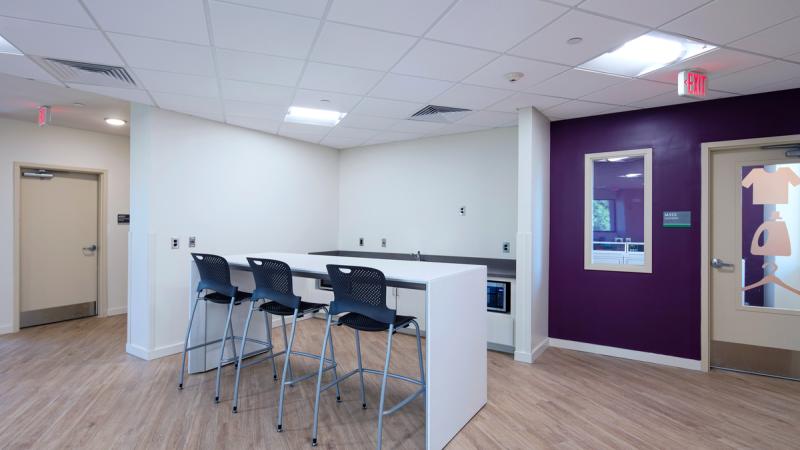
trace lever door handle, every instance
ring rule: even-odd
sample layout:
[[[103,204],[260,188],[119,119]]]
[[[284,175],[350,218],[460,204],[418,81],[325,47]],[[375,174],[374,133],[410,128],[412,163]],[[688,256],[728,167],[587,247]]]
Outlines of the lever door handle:
[[[96,244],[92,244],[92,245],[84,247],[83,248],[84,251],[93,252],[97,250],[97,246]]]
[[[735,264],[727,263],[722,260],[717,258],[713,258],[711,262],[711,266],[716,269],[731,268],[735,268]]]

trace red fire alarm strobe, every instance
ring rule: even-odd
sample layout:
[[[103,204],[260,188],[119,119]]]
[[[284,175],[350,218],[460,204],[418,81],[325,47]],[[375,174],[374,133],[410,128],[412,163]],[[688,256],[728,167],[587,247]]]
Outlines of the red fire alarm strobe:
[[[708,87],[708,79],[706,73],[696,70],[685,70],[678,73],[678,92],[680,96],[699,98],[704,98],[706,95]]]

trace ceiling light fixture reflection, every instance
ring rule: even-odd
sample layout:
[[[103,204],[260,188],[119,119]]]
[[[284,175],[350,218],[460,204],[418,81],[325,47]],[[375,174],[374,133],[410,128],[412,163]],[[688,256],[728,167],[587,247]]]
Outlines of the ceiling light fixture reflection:
[[[0,54],[9,54],[18,55],[22,56],[23,54],[20,50],[15,47],[4,38],[0,35]]]
[[[682,37],[654,31],[643,35],[627,42],[615,50],[604,54],[578,67],[585,69],[618,75],[637,77],[674,63],[688,59],[715,49],[715,46]]]
[[[630,173],[622,175],[618,176],[621,178],[636,178],[641,177],[644,175],[641,173]]]
[[[284,120],[287,122],[331,127],[337,125],[341,119],[347,114],[337,111],[308,108],[293,106],[289,108]]]
[[[628,157],[610,157],[612,158],[608,158],[607,161],[612,162],[619,162],[624,161],[628,159]]]
[[[123,126],[128,122],[124,120],[117,118],[105,118],[105,122],[109,125],[117,127]]]

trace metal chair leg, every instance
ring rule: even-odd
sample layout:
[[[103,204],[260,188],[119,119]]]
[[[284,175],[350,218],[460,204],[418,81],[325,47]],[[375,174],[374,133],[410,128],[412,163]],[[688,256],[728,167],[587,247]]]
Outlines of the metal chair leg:
[[[285,316],[281,316],[282,328],[283,335],[284,339],[285,348],[288,347],[288,340],[287,336],[286,325]],[[294,378],[292,369],[291,362],[289,362],[289,375],[290,379]],[[283,357],[287,358],[288,354],[286,352]]]
[[[272,337],[272,315],[265,311],[264,310],[265,332],[268,344],[270,345],[269,353],[272,364],[273,370],[273,380],[278,380],[276,364],[274,356],[274,349]]]
[[[318,419],[319,411],[319,404],[321,389],[321,384],[323,371],[325,360],[324,356],[327,351],[328,338],[330,334],[331,318],[330,312],[328,311],[322,349],[320,353],[319,366],[316,387],[313,419],[312,436],[312,446],[316,446],[317,444]]]
[[[390,362],[392,339],[394,332],[394,325],[390,323],[388,334],[386,356],[382,381],[381,388],[378,417],[377,449],[380,450],[382,446],[382,429],[384,412],[385,394],[386,387]]]
[[[421,335],[419,325],[415,320],[411,322],[414,324],[416,332],[417,346],[419,363],[420,375],[420,380],[423,387],[426,387],[424,366],[423,361],[423,356],[421,342]]]
[[[294,311],[292,322],[291,333],[285,352],[285,356],[284,365],[282,373],[281,384],[279,396],[278,415],[276,424],[278,433],[282,431],[282,419],[284,398],[290,359],[291,351],[295,337],[297,318],[299,311],[296,307]]]
[[[232,352],[234,356],[234,360],[238,362],[237,348],[236,350],[235,339],[235,333],[232,322],[232,318],[229,322],[230,333],[231,345]],[[237,364],[239,363],[234,363]]]
[[[178,389],[182,391],[183,387],[187,351],[193,320],[197,306],[199,302],[199,296],[195,299],[190,315],[189,322],[187,328],[182,356],[182,361],[179,379],[179,384]]]
[[[220,390],[220,386],[222,363],[224,359],[224,352],[225,346],[228,336],[228,330],[231,320],[234,303],[235,298],[232,297],[229,305],[228,312],[225,329],[220,346],[220,353],[217,370],[216,376],[215,395],[215,402],[219,404]]]
[[[362,403],[362,408],[366,409],[366,405],[365,388],[363,370],[362,361],[362,357],[360,345],[360,339],[358,330],[354,330],[355,334],[355,341],[359,374],[360,378],[361,395]]]
[[[234,392],[232,412],[237,414],[238,406],[238,399],[240,378],[243,358],[245,354],[245,347],[250,324],[256,303],[255,301],[251,301],[251,306],[249,310],[242,336],[240,351],[237,358],[238,362],[236,368],[236,373],[234,387]]]
[[[332,337],[332,331],[329,331],[329,343],[331,360],[333,365],[333,369],[332,369],[334,380],[337,381],[335,385],[336,389],[336,395],[337,403],[341,403],[341,395],[338,380],[338,375],[336,365],[336,361],[334,351],[334,345]],[[324,354],[321,354],[319,358],[324,359]]]

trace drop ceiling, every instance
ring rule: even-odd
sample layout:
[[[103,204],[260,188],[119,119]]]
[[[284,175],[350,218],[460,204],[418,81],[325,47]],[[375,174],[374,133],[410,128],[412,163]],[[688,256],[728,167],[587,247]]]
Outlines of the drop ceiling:
[[[710,99],[800,87],[800,0],[492,0],[136,0],[3,0],[0,4],[0,34],[28,56],[0,55],[0,73],[61,85],[31,57],[48,57],[127,67],[139,88],[129,89],[70,84],[70,88],[136,102],[333,147],[342,148],[514,125],[518,107],[535,106],[554,121],[694,101],[676,95],[677,71],[686,68],[702,68],[710,72]],[[717,50],[635,79],[578,70],[577,66],[651,30],[687,36],[718,46]],[[285,123],[282,118],[290,105],[338,110],[349,114],[333,128]],[[432,124],[404,120],[427,103],[475,110],[454,124]],[[510,71],[526,73],[520,81],[511,85],[503,76]],[[580,44],[567,44],[572,37],[584,38]]]

